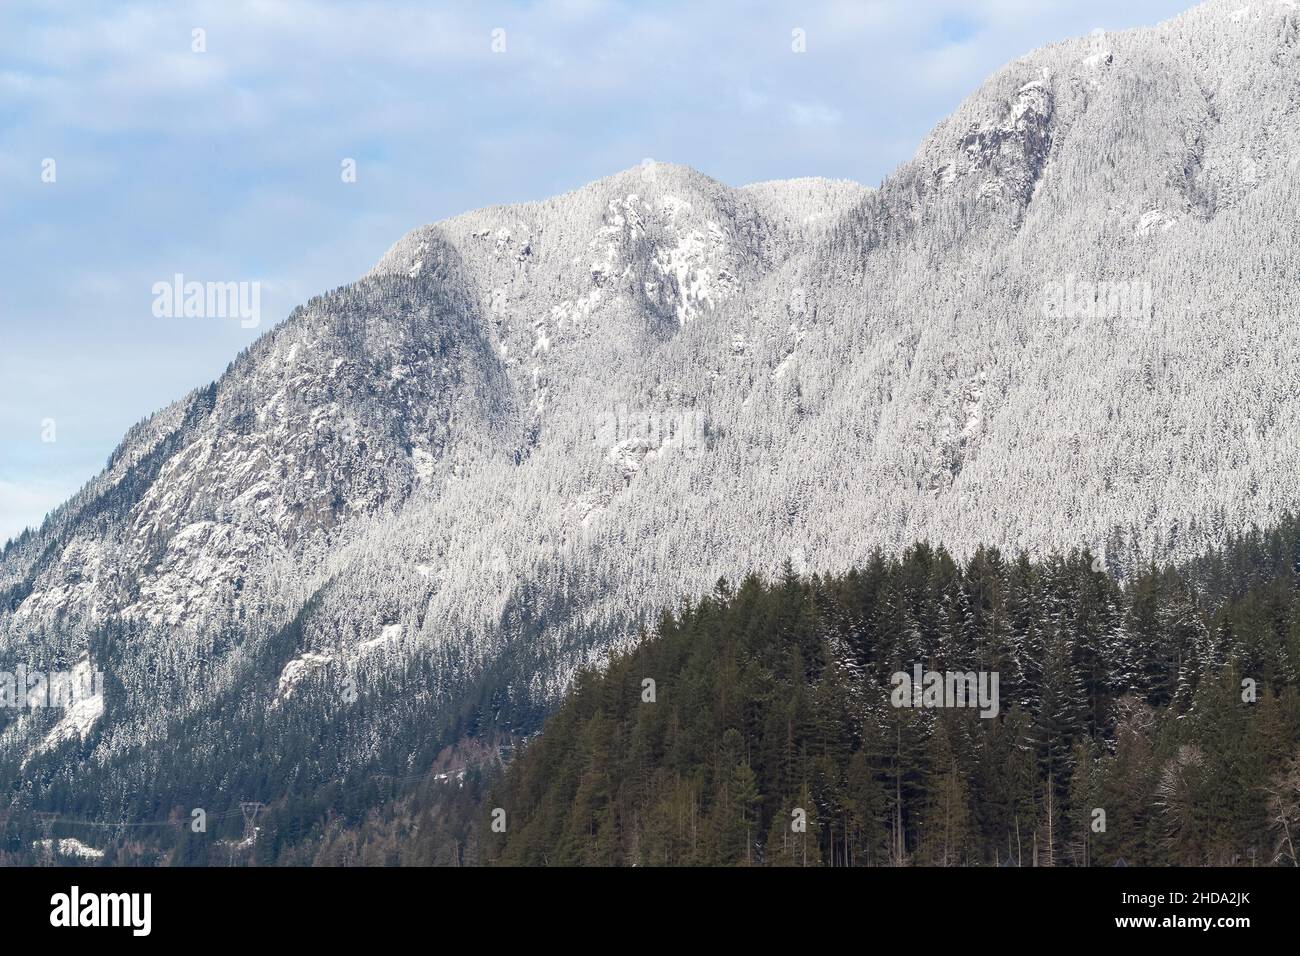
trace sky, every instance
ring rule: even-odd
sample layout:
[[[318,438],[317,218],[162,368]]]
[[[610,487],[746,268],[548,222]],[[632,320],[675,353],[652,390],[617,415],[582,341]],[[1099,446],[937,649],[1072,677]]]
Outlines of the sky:
[[[1192,0],[624,0],[538,0],[534,2],[344,2],[320,0],[0,0],[0,543],[33,524],[97,473],[129,426],[220,375],[236,354],[313,295],[356,280],[409,229],[478,207],[546,198],[652,159],[688,165],[730,185],[803,176],[845,177],[874,186],[914,152],[927,132],[1002,65],[1046,43],[1088,33],[1154,24],[1184,11]],[[156,286],[184,282],[239,283],[259,294],[258,325],[246,317],[169,313]]]

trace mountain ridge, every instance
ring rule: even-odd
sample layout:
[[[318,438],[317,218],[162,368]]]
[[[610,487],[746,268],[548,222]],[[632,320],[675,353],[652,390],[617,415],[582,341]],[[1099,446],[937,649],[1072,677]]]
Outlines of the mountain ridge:
[[[449,714],[479,692],[542,705],[556,700],[576,672],[633,643],[659,610],[723,577],[779,567],[835,571],[917,540],[941,541],[960,557],[989,541],[1038,553],[1090,544],[1114,572],[1194,554],[1294,508],[1300,425],[1286,370],[1300,357],[1294,282],[1300,201],[1300,132],[1275,121],[1300,109],[1300,11],[1269,0],[1237,6],[1216,0],[1155,28],[1056,43],[1007,65],[961,104],[878,189],[818,179],[730,188],[688,168],[649,162],[549,200],[468,212],[406,233],[356,282],[310,301],[244,351],[223,376],[133,428],[100,476],[0,557],[0,648],[78,661],[105,627],[128,627],[109,653],[137,696],[108,711],[117,739],[98,728],[40,760],[121,760],[129,745],[169,746],[165,717],[151,713],[140,674],[164,650],[176,669],[210,667],[269,707],[312,674],[376,685],[419,654],[436,660],[427,693]],[[24,754],[45,737],[39,721],[6,727],[0,748]],[[1115,309],[1099,288],[1133,284],[1140,307]],[[216,706],[208,689],[191,706]]]

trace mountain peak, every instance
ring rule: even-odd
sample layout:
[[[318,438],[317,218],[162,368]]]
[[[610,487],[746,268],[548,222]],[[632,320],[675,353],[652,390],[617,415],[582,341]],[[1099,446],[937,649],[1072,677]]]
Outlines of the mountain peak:
[[[121,767],[170,728],[150,694],[161,657],[199,685],[187,714],[230,700],[260,701],[319,672],[392,676],[418,654],[433,662],[406,701],[458,715],[506,698],[541,709],[584,667],[600,664],[682,596],[786,564],[834,571],[925,539],[963,556],[986,543],[1041,553],[1089,545],[1119,569],[1195,555],[1294,506],[1300,415],[1288,374],[1300,361],[1300,330],[1294,320],[1296,233],[1300,145],[1300,20],[1285,2],[1225,0],[1148,30],[1089,37],[1047,47],[1004,67],[962,104],[878,190],[816,178],[732,188],[682,165],[639,165],[552,199],[473,211],[410,231],[360,281],[315,300],[250,347],[223,377],[135,429],[103,473],[38,533],[0,558],[0,641],[69,656],[112,654],[133,685],[100,719],[115,721],[95,759]],[[303,695],[283,693],[272,720],[286,719]],[[134,627],[101,641],[95,629],[111,619]],[[378,723],[356,738],[383,739]]]

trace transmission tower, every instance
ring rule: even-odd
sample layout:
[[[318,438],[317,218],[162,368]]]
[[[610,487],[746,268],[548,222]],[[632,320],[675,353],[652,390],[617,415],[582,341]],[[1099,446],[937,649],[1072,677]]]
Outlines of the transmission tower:
[[[57,812],[43,811],[34,812],[35,819],[40,823],[43,832],[44,866],[52,866],[54,855],[54,843],[52,835],[52,829],[59,815]]]
[[[255,825],[255,821],[259,812],[264,806],[263,802],[251,801],[240,802],[240,808],[243,814],[244,828],[242,845],[250,846],[250,858],[256,843],[258,829]]]

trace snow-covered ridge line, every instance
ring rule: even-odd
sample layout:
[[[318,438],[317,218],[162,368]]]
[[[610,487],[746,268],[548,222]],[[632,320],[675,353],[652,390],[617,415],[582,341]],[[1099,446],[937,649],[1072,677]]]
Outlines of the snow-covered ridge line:
[[[114,646],[133,693],[113,719],[141,726],[72,725],[41,758],[97,746],[95,760],[165,733],[165,719],[149,714],[144,671],[161,658],[184,680],[237,680],[238,663],[292,623],[295,646],[279,648],[256,696],[288,711],[310,677],[346,678],[422,649],[449,663],[427,693],[447,701],[505,656],[536,649],[537,669],[518,675],[510,692],[553,698],[582,665],[600,661],[660,608],[798,553],[810,569],[838,570],[925,538],[962,555],[985,543],[1038,552],[1089,544],[1116,566],[1188,556],[1296,505],[1300,412],[1290,370],[1300,363],[1300,331],[1293,314],[1299,226],[1277,210],[1297,208],[1300,130],[1283,120],[1300,108],[1299,14],[1271,0],[1211,4],[1155,28],[1056,43],[1006,66],[963,103],[879,189],[814,179],[731,188],[680,165],[641,165],[548,201],[472,211],[404,235],[359,282],[313,300],[239,357],[221,380],[130,432],[110,470],[45,529],[0,560],[0,650],[39,640],[75,660],[96,628],[118,618],[140,627]],[[1046,306],[1066,288],[1143,288],[1135,315]],[[693,422],[687,443],[673,427],[609,436],[610,416],[654,423]]]

